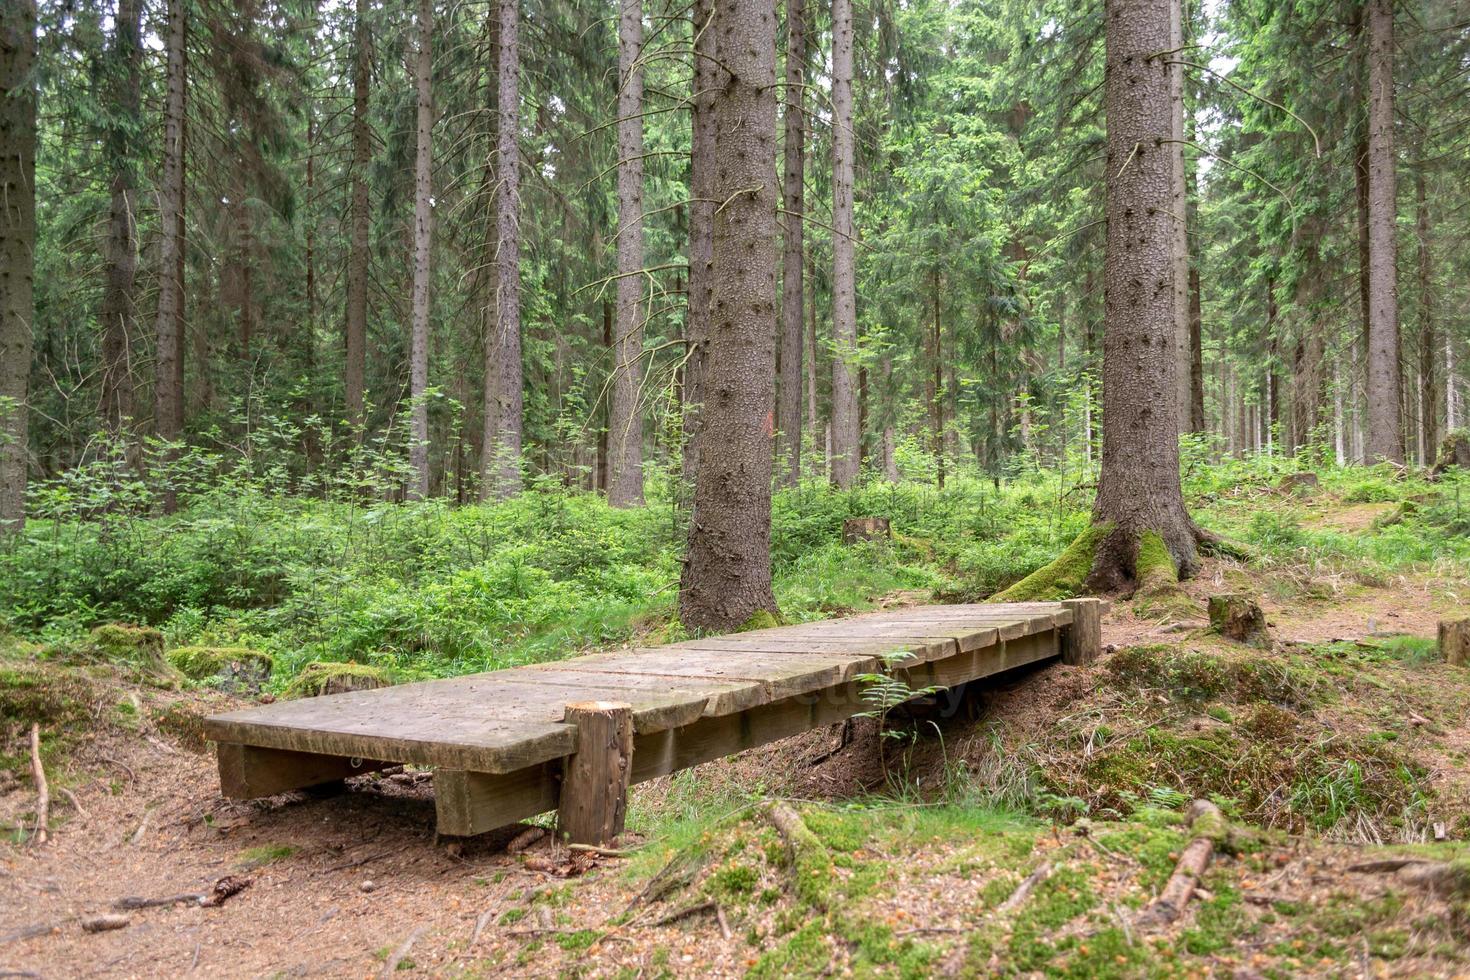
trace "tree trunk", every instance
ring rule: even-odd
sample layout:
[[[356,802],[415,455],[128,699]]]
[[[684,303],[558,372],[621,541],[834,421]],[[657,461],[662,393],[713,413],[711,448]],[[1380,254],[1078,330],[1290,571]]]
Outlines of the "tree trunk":
[[[717,177],[714,197],[724,203],[714,218],[714,276],[708,358],[705,363],[707,400],[698,438],[702,441],[680,598],[680,618],[687,628],[727,630],[743,625],[759,612],[777,609],[771,586],[770,531],[772,457],[770,424],[774,398],[776,174],[775,4],[769,0],[716,0],[713,29],[721,41],[718,54],[730,77],[715,99]]]
[[[1431,464],[1439,443],[1438,414],[1438,386],[1436,368],[1438,349],[1434,316],[1434,295],[1432,283],[1432,265],[1429,239],[1430,227],[1425,174],[1422,167],[1416,171],[1415,181],[1417,253],[1420,325],[1419,347],[1420,363],[1420,403],[1419,410],[1424,448],[1422,463]]]
[[[1176,370],[1177,415],[1182,433],[1190,431],[1192,400],[1192,365],[1190,335],[1189,282],[1190,259],[1185,219],[1188,209],[1187,179],[1183,143],[1185,136],[1184,70],[1182,64],[1167,64],[1170,106],[1171,143],[1166,144],[1172,162],[1171,171],[1170,220],[1172,269],[1171,284],[1174,294]],[[1165,56],[1168,61],[1179,62],[1183,56],[1179,53],[1185,43],[1184,0],[1169,0],[1170,49],[1176,53]]]
[[[1394,42],[1392,0],[1368,0],[1369,75],[1368,112],[1368,236],[1369,256],[1368,389],[1368,461],[1382,460],[1404,463],[1404,446],[1401,432],[1398,304],[1397,300],[1396,179],[1394,141],[1393,46]]]
[[[1090,579],[1095,586],[1110,589],[1126,587],[1140,578],[1138,558],[1142,536],[1153,533],[1162,539],[1180,576],[1191,574],[1196,564],[1196,536],[1182,499],[1178,453],[1179,379],[1175,305],[1180,294],[1171,288],[1174,271],[1173,226],[1177,220],[1170,215],[1173,161],[1166,142],[1173,126],[1168,73],[1163,63],[1170,48],[1170,0],[1106,0],[1107,241],[1105,257],[1105,309],[1102,466],[1093,518],[1109,531],[1099,543]]]
[[[35,235],[35,170],[37,102],[34,68],[37,53],[36,8],[33,0],[8,0],[0,9],[0,159],[0,535],[19,532],[24,527],[28,460],[28,385],[31,361],[34,310],[33,287]]]
[[[939,488],[944,488],[946,473],[944,435],[945,428],[943,371],[944,359],[941,313],[941,275],[937,265],[932,272],[931,281],[932,320],[931,327],[931,359],[932,375],[929,395],[931,423],[931,448],[935,464],[936,483]]]
[[[1207,427],[1205,414],[1204,393],[1204,376],[1202,330],[1202,294],[1199,268],[1196,263],[1189,268],[1190,293],[1189,299],[1190,387],[1190,432],[1204,433]]]
[[[410,438],[409,454],[410,474],[407,496],[411,499],[424,499],[428,496],[429,483],[427,387],[428,383],[428,350],[430,315],[431,236],[432,212],[431,194],[432,66],[432,0],[419,0],[417,11],[417,47],[415,59],[416,103],[414,257],[412,289],[410,361]]]
[[[698,470],[698,427],[703,394],[703,368],[708,341],[712,287],[712,263],[716,132],[713,108],[716,91],[723,87],[725,73],[716,56],[716,40],[712,21],[714,0],[695,0],[692,11],[694,46],[691,107],[691,130],[688,310],[683,402],[684,426],[683,477],[691,484]]]
[[[520,492],[522,480],[523,426],[523,373],[520,313],[519,164],[519,0],[497,0],[495,33],[497,93],[496,151],[495,252],[496,284],[493,321],[485,317],[492,330],[485,339],[486,359],[485,429],[482,446],[482,499],[504,499]]]
[[[813,470],[819,474],[827,469],[827,461],[824,428],[819,425],[818,394],[817,288],[815,257],[809,252],[806,257],[806,282],[808,286],[806,340],[806,432],[810,434],[813,454],[817,459]]]
[[[135,282],[137,264],[136,181],[135,166],[142,153],[138,138],[142,130],[140,114],[141,69],[140,8],[139,0],[119,0],[114,21],[114,35],[108,59],[108,89],[111,111],[104,143],[112,175],[109,221],[105,253],[104,285],[99,316],[101,328],[101,355],[100,412],[104,426],[114,434],[123,432],[131,423],[134,413],[134,384],[131,365],[131,340],[135,327],[136,305]]]
[[[804,314],[803,303],[805,87],[806,35],[804,0],[786,0],[787,35],[785,74],[783,209],[782,300],[780,332],[777,437],[778,478],[782,486],[795,486],[800,478]]]
[[[368,173],[372,151],[369,117],[370,51],[371,34],[367,25],[367,0],[356,0],[354,34],[352,144],[350,216],[350,240],[346,283],[344,391],[347,418],[356,438],[360,438],[364,417],[367,308],[370,224]]]
[[[162,171],[158,191],[159,221],[159,290],[155,334],[154,432],[157,437],[168,442],[178,441],[183,431],[182,352],[184,300],[182,266],[184,248],[182,218],[186,189],[184,183],[184,128],[186,108],[185,48],[187,39],[187,15],[185,0],[169,0],[167,5],[166,78]],[[165,509],[172,511],[177,503],[171,491],[165,497]]]
[[[616,280],[617,314],[609,424],[611,475],[607,501],[616,508],[643,504],[642,442],[643,432],[640,402],[645,276],[640,271],[644,265],[643,184],[643,69],[641,63],[643,45],[642,0],[622,0],[619,27],[619,85],[617,105],[617,182],[618,216]]]
[[[853,21],[851,0],[832,0],[833,50],[832,54],[833,228],[833,278],[832,283],[834,360],[832,382],[832,483],[844,489],[856,484],[860,468],[858,418],[854,377],[858,353],[855,302],[855,260],[853,231],[854,145],[852,89],[853,71]]]
[[[881,432],[881,452],[884,477],[889,483],[898,483],[900,478],[896,458],[895,401],[892,377],[892,357],[885,352],[880,363],[884,411],[884,417]]]

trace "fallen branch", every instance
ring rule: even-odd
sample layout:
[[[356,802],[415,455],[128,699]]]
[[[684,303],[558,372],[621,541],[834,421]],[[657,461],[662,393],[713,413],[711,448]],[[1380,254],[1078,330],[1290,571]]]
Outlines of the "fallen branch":
[[[574,852],[589,853],[604,857],[615,858],[625,858],[633,856],[637,851],[628,849],[620,849],[588,844],[573,843],[568,845],[568,850]]]
[[[82,805],[74,792],[67,788],[63,787],[59,790],[67,799],[76,811],[79,816],[85,819],[88,815],[87,811]]]
[[[773,801],[764,808],[765,817],[783,838],[791,861],[797,894],[820,911],[825,912],[827,907],[827,886],[832,877],[832,862],[826,847],[810,829],[797,811],[783,802]]]
[[[0,934],[0,945],[12,942],[21,941],[52,933],[61,928],[61,923],[57,922],[50,923],[38,923],[21,927],[4,934]]]
[[[395,975],[401,962],[407,957],[412,947],[424,932],[427,927],[420,926],[413,931],[386,962],[380,975],[383,980],[388,980]]]
[[[1141,924],[1152,925],[1168,924],[1177,920],[1196,891],[1213,855],[1217,838],[1224,835],[1224,819],[1218,807],[1206,800],[1195,799],[1186,813],[1186,825],[1205,832],[1190,841],[1178,860],[1174,871],[1160,895],[1137,919]]]
[[[32,773],[37,795],[36,810],[36,828],[33,840],[38,845],[47,844],[48,834],[47,827],[49,819],[49,789],[40,752],[40,728],[38,723],[33,723],[30,730],[30,749]]]
[[[151,898],[135,896],[125,896],[114,901],[111,907],[116,911],[130,911],[150,908],[169,907],[180,904],[203,905],[206,896],[202,893],[181,893],[175,895]]]
[[[717,923],[725,940],[731,939],[733,935],[732,931],[729,925],[722,907],[717,904],[715,910]]]
[[[675,910],[650,923],[650,927],[662,927],[703,912],[717,910],[717,904],[712,900],[705,900]]]
[[[1012,893],[999,907],[999,911],[1007,912],[1021,906],[1038,885],[1047,879],[1053,873],[1053,864],[1049,860],[1039,866],[1028,875]]]

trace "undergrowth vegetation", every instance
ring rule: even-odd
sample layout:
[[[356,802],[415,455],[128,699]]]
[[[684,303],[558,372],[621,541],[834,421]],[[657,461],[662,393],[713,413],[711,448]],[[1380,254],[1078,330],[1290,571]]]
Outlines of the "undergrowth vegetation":
[[[307,497],[278,491],[282,475],[255,465],[229,468],[214,460],[207,480],[184,485],[181,512],[163,517],[150,485],[122,482],[112,467],[81,468],[40,492],[42,516],[0,551],[0,622],[26,637],[64,641],[102,623],[150,625],[162,631],[170,647],[244,647],[272,657],[277,687],[314,661],[369,664],[400,678],[460,673],[555,658],[587,648],[629,641],[660,642],[685,635],[674,615],[686,518],[676,485],[653,485],[649,507],[614,511],[597,497],[545,482],[510,502],[456,507],[440,501],[411,505],[358,495],[339,485]],[[785,619],[799,622],[859,609],[894,591],[951,602],[984,600],[1052,560],[1088,525],[1091,502],[1087,471],[1045,469],[1023,460],[1002,480],[957,473],[940,489],[928,483],[870,484],[846,493],[813,482],[775,495],[772,537],[776,593]],[[1470,495],[1463,477],[1432,482],[1392,471],[1317,467],[1318,487],[1285,492],[1276,488],[1303,461],[1262,456],[1213,463],[1197,445],[1186,452],[1186,489],[1197,520],[1251,549],[1260,568],[1285,570],[1276,587],[1303,592],[1378,580],[1406,568],[1463,562],[1470,557]],[[891,518],[892,542],[841,545],[842,520],[871,514]],[[1334,523],[1319,512],[1327,499],[1340,506],[1356,523]]]

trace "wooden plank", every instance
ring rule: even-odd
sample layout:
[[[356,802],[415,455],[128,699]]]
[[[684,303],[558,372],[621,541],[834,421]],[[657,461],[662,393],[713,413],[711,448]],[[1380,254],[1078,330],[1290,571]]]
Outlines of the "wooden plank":
[[[488,832],[556,808],[558,802],[560,763],[544,763],[533,767],[505,774],[493,774],[445,768],[435,769],[433,778],[438,832],[445,835],[468,836]]]
[[[216,747],[221,790],[224,796],[239,799],[257,798],[315,786],[378,770],[392,764],[388,762],[357,760],[337,756],[287,751],[233,743],[221,743]]]
[[[743,680],[710,680],[694,677],[685,677],[674,680],[666,677],[631,674],[610,675],[605,672],[578,670],[576,659],[566,661],[557,670],[541,669],[542,665],[505,671],[518,682],[538,685],[565,694],[572,690],[607,701],[615,695],[634,704],[635,730],[642,732],[686,724],[708,711],[726,713],[738,711],[763,699],[759,682]]]

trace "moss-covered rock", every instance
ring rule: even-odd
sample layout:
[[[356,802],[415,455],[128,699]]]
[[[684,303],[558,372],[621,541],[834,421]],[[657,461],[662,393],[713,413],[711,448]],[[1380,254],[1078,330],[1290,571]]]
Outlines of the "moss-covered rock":
[[[388,673],[380,668],[355,663],[318,661],[307,665],[287,686],[283,692],[284,698],[299,698],[375,689],[390,686],[393,682]]]
[[[1053,601],[1074,598],[1084,593],[1087,579],[1095,562],[1097,547],[1112,529],[1112,524],[1090,525],[1052,562],[1022,579],[993,597],[994,601],[1005,602]]]
[[[211,682],[222,690],[258,692],[272,671],[273,661],[269,654],[244,647],[185,646],[169,651],[167,657],[169,663],[191,680]]]
[[[94,628],[90,633],[91,642],[97,653],[110,660],[142,667],[167,668],[164,658],[164,641],[161,631],[151,627],[122,624],[108,624]]]

